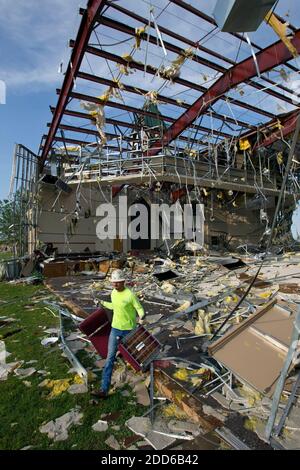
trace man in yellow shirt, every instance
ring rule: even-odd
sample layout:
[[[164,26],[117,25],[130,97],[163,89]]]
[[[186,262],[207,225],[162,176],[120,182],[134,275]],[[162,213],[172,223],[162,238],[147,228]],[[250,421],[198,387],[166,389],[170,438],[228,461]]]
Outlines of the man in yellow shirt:
[[[102,376],[102,382],[100,391],[92,392],[92,395],[98,398],[106,398],[108,393],[111,382],[111,378],[119,341],[131,331],[136,328],[137,323],[136,318],[138,313],[141,324],[145,315],[144,310],[137,297],[129,288],[125,287],[125,278],[121,270],[115,270],[112,274],[111,281],[114,288],[111,295],[111,302],[100,301],[103,307],[113,311],[112,327],[109,339],[108,348],[108,353]]]

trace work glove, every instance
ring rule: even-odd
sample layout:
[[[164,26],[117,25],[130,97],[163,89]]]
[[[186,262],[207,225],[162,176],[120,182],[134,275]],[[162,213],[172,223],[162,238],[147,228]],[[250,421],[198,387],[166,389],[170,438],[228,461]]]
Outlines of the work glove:
[[[138,320],[139,325],[143,325],[144,324],[144,320],[146,319],[143,318],[139,318],[139,322]]]
[[[104,302],[100,299],[94,299],[94,304],[98,307],[102,306],[102,302]]]

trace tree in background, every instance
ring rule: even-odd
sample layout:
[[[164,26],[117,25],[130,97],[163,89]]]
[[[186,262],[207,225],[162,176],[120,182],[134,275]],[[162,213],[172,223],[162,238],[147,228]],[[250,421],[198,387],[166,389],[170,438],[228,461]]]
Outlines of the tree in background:
[[[21,199],[17,194],[14,199],[10,201],[6,199],[0,201],[0,244],[5,245],[9,247],[18,249],[20,241],[20,227],[22,222],[21,215]]]

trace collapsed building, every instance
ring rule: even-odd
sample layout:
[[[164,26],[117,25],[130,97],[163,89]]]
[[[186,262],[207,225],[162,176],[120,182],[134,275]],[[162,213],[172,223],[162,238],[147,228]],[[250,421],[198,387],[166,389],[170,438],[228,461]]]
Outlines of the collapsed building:
[[[146,204],[165,202],[186,201],[199,202],[205,205],[205,242],[207,246],[237,247],[242,244],[260,244],[271,220],[281,185],[288,149],[285,137],[295,128],[297,103],[289,87],[294,72],[293,55],[281,39],[265,48],[252,43],[253,57],[245,59],[251,51],[244,37],[229,35],[233,49],[240,46],[240,61],[235,63],[232,59],[193,41],[196,26],[191,27],[191,37],[182,36],[159,24],[139,15],[119,5],[111,4],[105,15],[99,6],[93,24],[98,25],[93,34],[98,47],[91,45],[86,32],[79,31],[77,40],[69,42],[73,52],[56,108],[51,107],[53,116],[48,135],[43,137],[38,159],[26,149],[17,149],[13,178],[22,194],[28,190],[28,174],[37,166],[42,179],[36,180],[35,194],[30,193],[33,209],[29,242],[31,251],[40,243],[52,242],[59,252],[115,250],[125,252],[136,247],[116,241],[107,246],[97,239],[95,227],[96,208],[103,202],[112,201],[118,205],[118,197],[125,192],[130,193],[132,202],[139,200]],[[288,220],[283,232],[289,231],[298,185],[296,160],[286,190],[281,223]],[[171,2],[177,16],[181,12],[207,29],[215,24],[214,20],[188,4]],[[89,72],[100,63],[102,71],[101,76]],[[192,71],[197,74],[197,81],[190,81],[185,78]],[[158,46],[155,25],[164,36]],[[106,46],[106,37],[115,37],[114,45]],[[265,105],[252,105],[253,96]],[[274,109],[289,110],[286,114],[274,113]],[[143,249],[156,248],[145,241]],[[86,93],[91,87],[96,90],[94,96]],[[30,169],[19,164],[25,159]],[[25,243],[27,229],[21,236]],[[136,85],[147,83],[145,89]],[[82,10],[83,19],[87,12]]]
[[[158,17],[148,4],[142,1],[137,14],[132,3],[89,0],[86,10],[81,8],[82,21],[76,40],[69,41],[72,52],[56,107],[51,107],[52,117],[47,134],[43,136],[38,156],[20,144],[15,149],[11,191],[19,198],[24,221],[20,227],[20,255],[32,254],[46,245],[55,259],[44,265],[44,272],[54,279],[47,284],[81,318],[87,318],[95,308],[92,294],[84,307],[73,292],[70,299],[64,291],[65,276],[83,271],[107,272],[115,265],[108,258],[116,257],[115,266],[127,266],[137,289],[142,290],[138,276],[143,277],[156,264],[154,256],[174,258],[171,264],[156,261],[167,269],[180,269],[174,276],[193,285],[188,294],[182,281],[178,288],[181,294],[174,299],[175,281],[171,285],[172,298],[164,297],[149,285],[148,302],[163,301],[167,317],[170,307],[186,305],[179,313],[190,322],[187,336],[185,358],[190,364],[197,363],[201,351],[191,339],[215,336],[225,314],[240,300],[244,311],[237,310],[238,322],[242,321],[242,330],[249,324],[248,341],[254,341],[251,335],[264,335],[279,348],[281,355],[273,370],[274,374],[259,383],[242,364],[233,364],[234,348],[226,357],[226,340],[222,336],[209,350],[214,360],[196,369],[212,370],[218,360],[227,371],[216,368],[216,375],[208,374],[206,382],[231,388],[233,375],[270,399],[287,355],[295,317],[294,305],[278,306],[274,290],[263,298],[257,293],[244,310],[243,295],[247,289],[231,279],[209,295],[203,294],[216,279],[213,266],[235,263],[238,259],[221,260],[220,253],[239,251],[245,255],[244,262],[252,264],[249,278],[243,261],[233,269],[240,269],[238,279],[256,283],[255,271],[261,261],[253,255],[275,246],[275,254],[287,252],[296,245],[291,236],[292,217],[299,195],[298,127],[299,101],[292,88],[298,74],[297,57],[300,50],[300,32],[291,22],[286,26],[284,19],[272,12],[263,27],[267,40],[257,32],[251,36],[217,31],[216,21],[207,12],[181,0],[161,3]],[[195,243],[196,235],[192,234],[176,258],[176,250],[184,236],[184,232],[176,228],[174,215],[169,227],[170,238],[163,237],[164,211],[159,216],[160,235],[154,239],[151,235],[151,205],[171,205],[180,211],[185,203],[202,206],[203,212],[200,243]],[[135,216],[121,204],[126,195],[129,207],[144,206],[149,214],[147,235],[136,239],[124,236]],[[251,323],[258,322],[262,313],[275,309],[280,322],[286,308],[291,313],[286,333],[278,339],[278,331],[262,331]],[[162,344],[169,345],[169,354],[182,360],[183,352],[176,337],[182,323],[176,319],[159,339]],[[100,208],[105,204],[111,204],[117,209],[116,216],[108,217],[108,226],[116,226],[115,238],[100,239],[96,231],[102,214]],[[220,427],[219,418],[203,418],[196,414],[202,425],[210,430]],[[243,397],[227,389],[226,399],[241,403]],[[146,263],[138,269],[139,261],[125,265],[129,253]],[[225,56],[219,52],[221,40],[229,47]],[[167,391],[166,377],[160,379],[160,391]],[[198,310],[196,325],[191,325],[190,314]],[[82,280],[71,278],[67,284],[75,288]],[[269,272],[266,268],[259,282],[268,282]],[[225,294],[219,298],[224,287],[231,287],[235,293]],[[169,22],[180,22],[179,33]],[[291,284],[276,291],[286,294]],[[200,258],[209,252],[218,258]],[[190,260],[178,259],[189,252]],[[293,147],[291,167],[287,168]],[[107,289],[104,283],[95,290]],[[171,359],[165,359],[172,370]]]

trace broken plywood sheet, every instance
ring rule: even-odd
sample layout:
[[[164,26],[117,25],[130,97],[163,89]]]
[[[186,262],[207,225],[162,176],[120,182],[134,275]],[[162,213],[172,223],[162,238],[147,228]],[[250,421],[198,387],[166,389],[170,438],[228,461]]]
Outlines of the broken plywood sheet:
[[[250,327],[256,334],[265,336],[268,341],[276,343],[278,347],[287,351],[289,347],[291,339],[296,311],[293,304],[288,305],[287,303],[281,302],[277,302],[271,309],[265,312],[263,316],[259,317],[255,322],[255,325]]]
[[[272,283],[266,280],[261,277],[257,277],[253,285],[253,287],[261,289],[266,288],[272,286]],[[238,278],[246,283],[250,284],[253,281],[254,277],[255,276],[251,276],[245,273],[242,273],[238,275]]]
[[[294,322],[296,310],[295,304],[289,304],[285,302],[273,300],[238,326],[232,329],[220,339],[209,347],[210,354],[219,362],[234,373],[242,382],[245,382],[258,391],[271,397],[273,395],[276,383],[278,379],[286,357],[291,338]]]

